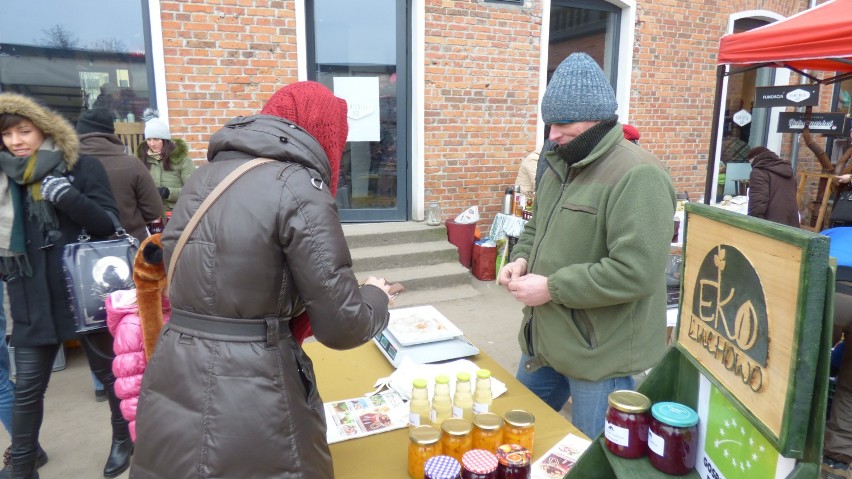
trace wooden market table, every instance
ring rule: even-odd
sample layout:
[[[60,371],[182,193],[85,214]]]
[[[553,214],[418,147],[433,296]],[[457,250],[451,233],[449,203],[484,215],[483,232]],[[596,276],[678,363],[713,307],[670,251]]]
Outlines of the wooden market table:
[[[378,378],[388,377],[394,369],[374,344],[370,343],[349,351],[335,351],[315,342],[305,344],[304,349],[313,361],[320,393],[324,402],[341,400],[358,397],[374,389],[373,385]],[[407,478],[407,464],[408,428],[341,442],[330,445],[334,463],[335,479],[402,479]],[[507,392],[494,400],[492,411],[500,415],[511,409],[523,409],[534,415],[536,424],[535,441],[533,459],[536,460],[569,433],[585,439],[585,435],[562,416],[548,406],[485,353],[467,358],[478,366],[492,371],[492,376],[506,384]]]

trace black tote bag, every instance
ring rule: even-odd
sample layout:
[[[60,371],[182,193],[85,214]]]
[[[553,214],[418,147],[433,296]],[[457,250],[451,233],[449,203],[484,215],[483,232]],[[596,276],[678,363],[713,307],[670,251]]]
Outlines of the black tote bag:
[[[62,262],[65,275],[67,288],[78,333],[92,333],[106,329],[106,317],[105,300],[108,294],[116,290],[133,289],[132,268],[138,245],[138,240],[126,232],[115,217],[110,213],[116,229],[115,239],[100,241],[91,241],[84,229],[76,243],[67,244],[64,249]]]

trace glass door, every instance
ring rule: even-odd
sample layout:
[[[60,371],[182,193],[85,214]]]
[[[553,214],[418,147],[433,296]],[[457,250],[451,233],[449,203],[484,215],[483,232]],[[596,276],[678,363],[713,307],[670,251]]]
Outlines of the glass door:
[[[348,101],[349,135],[341,164],[338,192],[336,198],[342,222],[404,221],[408,219],[409,163],[408,128],[410,88],[408,77],[408,17],[407,0],[307,0],[306,4],[308,67],[309,78],[323,84]]]

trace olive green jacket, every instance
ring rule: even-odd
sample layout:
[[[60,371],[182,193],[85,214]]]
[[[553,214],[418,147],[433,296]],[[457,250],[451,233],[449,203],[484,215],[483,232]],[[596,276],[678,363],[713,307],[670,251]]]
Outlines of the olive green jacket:
[[[527,258],[528,272],[545,276],[552,301],[536,307],[525,307],[519,341],[523,352],[540,359],[542,363],[571,378],[592,381],[635,374],[657,365],[665,350],[666,304],[665,271],[669,255],[676,198],[669,175],[654,155],[624,139],[620,123],[610,130],[588,156],[570,167],[555,152],[548,152],[542,160],[550,163],[537,192],[533,215],[513,249],[512,259]],[[529,343],[524,336],[532,317]]]
[[[192,160],[188,155],[188,148],[186,143],[182,140],[178,139],[174,139],[177,148],[171,153],[171,160],[172,170],[167,170],[163,169],[162,162],[149,156],[143,159],[157,187],[167,187],[169,190],[169,196],[163,199],[164,210],[168,212],[172,210],[180,194],[182,188],[186,181],[196,168]],[[142,150],[140,147],[140,154]]]

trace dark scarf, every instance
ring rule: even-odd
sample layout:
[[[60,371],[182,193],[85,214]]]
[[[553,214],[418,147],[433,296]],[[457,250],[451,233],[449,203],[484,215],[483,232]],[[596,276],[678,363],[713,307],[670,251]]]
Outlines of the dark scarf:
[[[587,157],[617,123],[617,115],[611,119],[602,121],[593,126],[566,144],[559,146],[554,150],[557,155],[566,162],[569,167]]]
[[[53,143],[46,139],[43,147],[28,159],[17,158],[7,151],[0,151],[0,169],[6,177],[0,184],[0,218],[5,219],[0,225],[0,274],[9,275],[18,274],[29,276],[33,273],[25,253],[24,212],[24,200],[29,205],[29,218],[35,218],[43,231],[55,229],[58,223],[53,207],[41,194],[41,184],[44,177],[50,175],[63,176],[66,170],[63,152],[52,150]]]

